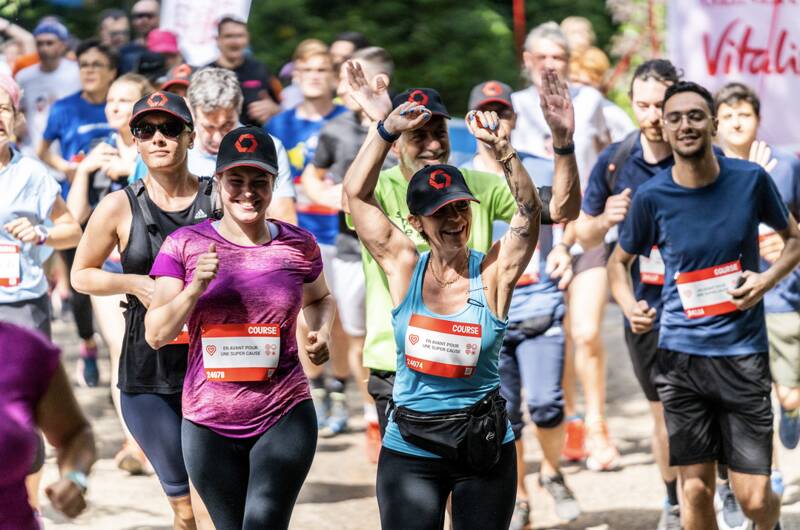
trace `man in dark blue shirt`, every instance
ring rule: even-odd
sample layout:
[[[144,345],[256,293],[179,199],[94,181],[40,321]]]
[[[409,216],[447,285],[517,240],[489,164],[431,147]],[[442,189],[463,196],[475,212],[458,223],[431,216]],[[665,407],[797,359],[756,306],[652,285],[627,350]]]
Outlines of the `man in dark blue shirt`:
[[[679,76],[673,64],[663,58],[644,62],[634,72],[629,95],[640,129],[624,140],[613,144],[602,152],[590,176],[585,190],[581,213],[576,225],[577,240],[585,248],[596,247],[617,230],[618,224],[625,219],[632,197],[640,186],[664,169],[672,167],[674,161],[671,148],[664,136],[662,128],[662,103],[667,87],[678,81]],[[640,334],[632,333],[630,323],[625,320],[625,337],[635,374],[649,403],[654,422],[652,443],[654,458],[658,465],[668,494],[657,530],[677,530],[681,528],[677,489],[677,470],[668,465],[668,438],[661,405],[653,380],[653,369],[656,359],[658,340],[657,320],[652,330]],[[663,265],[652,252],[650,258],[641,257],[633,263],[631,279],[637,299],[644,299],[653,312],[660,311],[661,287],[663,283]]]
[[[663,405],[669,437],[670,464],[678,466],[685,502],[682,515],[685,530],[713,529],[715,520],[713,498],[716,462],[728,464],[733,489],[746,515],[762,530],[777,526],[781,500],[771,491],[772,421],[767,337],[762,296],[800,262],[800,231],[766,171],[754,163],[717,156],[711,147],[717,126],[713,101],[707,90],[695,83],[677,82],[668,88],[663,101],[664,131],[676,163],[638,188],[608,266],[611,289],[636,334],[650,330],[656,315],[644,299],[637,299],[629,280],[630,268],[638,254],[648,256],[657,245],[665,266],[655,384]],[[785,240],[785,249],[770,268],[759,274],[758,223],[769,225]]]

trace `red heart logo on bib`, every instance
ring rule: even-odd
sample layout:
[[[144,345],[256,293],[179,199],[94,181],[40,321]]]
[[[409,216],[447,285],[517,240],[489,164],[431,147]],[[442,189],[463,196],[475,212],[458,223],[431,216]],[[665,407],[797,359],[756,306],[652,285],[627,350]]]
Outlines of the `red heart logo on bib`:
[[[216,346],[214,345],[209,345],[207,346],[206,347],[206,351],[209,355],[213,356],[215,354],[216,350]]]
[[[413,345],[416,345],[419,340],[419,337],[416,335],[412,334],[407,338],[409,338],[409,342]]]

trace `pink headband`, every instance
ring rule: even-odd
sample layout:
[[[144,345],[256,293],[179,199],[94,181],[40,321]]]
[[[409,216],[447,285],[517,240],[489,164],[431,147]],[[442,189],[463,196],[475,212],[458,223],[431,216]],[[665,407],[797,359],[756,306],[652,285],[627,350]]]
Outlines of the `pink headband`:
[[[21,92],[20,88],[16,81],[10,76],[6,74],[0,73],[0,89],[6,90],[16,111],[19,107]]]

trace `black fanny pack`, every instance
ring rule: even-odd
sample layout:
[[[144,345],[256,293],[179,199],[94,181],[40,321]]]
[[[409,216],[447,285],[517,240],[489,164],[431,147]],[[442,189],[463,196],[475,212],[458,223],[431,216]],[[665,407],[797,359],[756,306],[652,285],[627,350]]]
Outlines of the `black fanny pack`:
[[[420,412],[401,406],[395,408],[393,418],[403,438],[408,442],[448,460],[460,462],[474,472],[486,472],[498,462],[507,427],[506,400],[500,395],[499,388],[491,391],[474,404],[462,409],[432,413]]]

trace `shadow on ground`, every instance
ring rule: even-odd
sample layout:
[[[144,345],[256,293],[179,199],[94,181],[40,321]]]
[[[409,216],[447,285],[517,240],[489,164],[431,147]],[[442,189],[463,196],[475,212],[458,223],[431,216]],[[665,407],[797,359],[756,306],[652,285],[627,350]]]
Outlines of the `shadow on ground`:
[[[338,483],[309,481],[305,483],[298,499],[297,504],[335,503],[349,500],[366,498],[375,496],[375,489],[374,485],[350,485]]]

